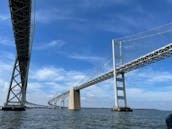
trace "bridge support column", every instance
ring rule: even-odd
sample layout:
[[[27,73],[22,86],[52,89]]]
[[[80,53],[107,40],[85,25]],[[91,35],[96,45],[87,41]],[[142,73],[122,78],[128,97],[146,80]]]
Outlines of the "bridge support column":
[[[115,102],[116,102],[114,107],[113,108],[114,111],[120,111],[129,112],[133,110],[127,106],[127,102],[126,91],[125,82],[125,78],[124,73],[120,73],[116,75],[115,90]]]
[[[61,101],[60,99],[60,103],[59,108],[62,109],[65,107],[65,100],[63,98]]]
[[[80,109],[80,90],[75,90],[72,88],[71,90],[70,88],[69,95],[69,102],[68,109],[71,110],[76,110]]]
[[[22,83],[21,71],[20,71],[18,59],[16,58],[13,70],[11,79],[9,88],[6,101],[4,105],[4,107],[2,107],[2,110],[7,111],[21,111],[25,110],[25,101],[26,103],[25,96],[25,84],[27,83]]]
[[[115,100],[115,106],[113,108],[114,111],[120,111],[129,112],[133,110],[127,106],[126,90],[125,83],[125,76],[124,74],[126,73],[122,72],[118,73],[116,71],[116,56],[115,49],[117,48],[116,43],[113,39],[112,42],[112,46],[113,62],[113,68],[114,80],[114,84]],[[123,64],[122,49],[122,44],[121,42],[117,42],[119,45],[119,54],[121,66]]]

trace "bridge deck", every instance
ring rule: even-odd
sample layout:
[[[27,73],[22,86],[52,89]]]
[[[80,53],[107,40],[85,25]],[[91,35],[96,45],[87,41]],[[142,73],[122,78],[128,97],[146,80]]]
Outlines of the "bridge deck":
[[[126,73],[139,68],[147,65],[158,61],[166,58],[170,56],[171,54],[172,56],[172,43],[169,44],[156,50],[145,55],[140,57],[125,64],[119,67],[117,67],[116,72],[116,74],[124,72],[125,73]],[[109,79],[113,77],[113,70],[109,70],[111,71],[102,74],[84,83],[74,87],[75,90],[79,90],[90,86],[103,81]],[[56,99],[58,99],[65,95],[69,93],[69,91],[66,91],[66,92],[56,97],[49,101],[50,102],[51,102]]]
[[[31,0],[9,0],[10,11],[14,34],[15,43],[17,52],[17,58],[19,62],[20,72],[21,70],[21,78],[23,83],[24,83],[24,79],[26,75],[27,71],[28,62],[29,62],[30,44],[30,28],[31,20],[30,22],[31,16]]]

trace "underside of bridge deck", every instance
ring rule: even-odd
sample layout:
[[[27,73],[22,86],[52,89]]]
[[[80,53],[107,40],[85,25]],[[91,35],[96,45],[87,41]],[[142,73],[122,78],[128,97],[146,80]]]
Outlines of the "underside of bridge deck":
[[[3,110],[24,110],[25,106],[26,98],[26,91],[27,85],[28,73],[30,58],[31,46],[30,41],[30,37],[31,17],[31,0],[9,0],[9,4],[11,16],[11,19],[13,27],[14,36],[16,48],[16,58],[13,70],[11,79],[8,93],[5,105],[4,104]]]

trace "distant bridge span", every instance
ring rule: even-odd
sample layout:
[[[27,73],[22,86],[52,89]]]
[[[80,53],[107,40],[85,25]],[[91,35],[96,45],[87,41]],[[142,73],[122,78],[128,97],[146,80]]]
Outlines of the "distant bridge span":
[[[72,101],[74,101],[71,103],[74,103],[72,108],[70,109],[76,109],[80,108],[80,95],[79,91],[82,89],[86,88],[95,84],[106,80],[112,78],[115,74],[114,82],[116,86],[115,91],[117,95],[116,96],[116,103],[119,99],[123,99],[125,102],[125,106],[127,106],[126,101],[125,85],[124,80],[125,82],[124,73],[126,73],[139,68],[150,64],[166,58],[172,55],[172,43],[171,43],[167,45],[149,53],[145,55],[131,61],[118,67],[114,70],[113,69],[105,73],[99,75],[92,79],[77,86],[73,87],[72,91],[70,90],[67,91],[56,97],[52,99],[47,103],[50,105],[55,105],[57,101],[63,100],[63,98],[67,97],[73,90],[74,94]],[[120,87],[116,85],[118,81],[123,83],[124,87]],[[120,90],[124,92],[124,94],[123,96],[119,96],[117,92]],[[79,96],[77,98],[79,98],[75,104],[74,100],[75,101],[75,96]],[[70,102],[70,100],[72,96],[69,96],[69,104]],[[123,74],[119,77],[118,76],[119,74]],[[119,106],[117,102],[117,104],[117,109]],[[75,94],[75,91],[79,92]],[[70,108],[70,104],[69,105],[69,110]]]

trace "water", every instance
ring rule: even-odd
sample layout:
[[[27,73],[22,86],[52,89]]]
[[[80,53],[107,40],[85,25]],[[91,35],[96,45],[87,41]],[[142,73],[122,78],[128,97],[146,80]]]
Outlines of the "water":
[[[127,113],[115,112],[114,112],[109,109],[83,109],[79,111],[69,111],[66,109],[59,109],[61,110],[55,109],[29,109],[23,112],[6,112],[0,111],[0,129],[166,129],[165,121],[165,117],[171,112],[160,111],[156,110],[134,110],[134,112]]]

